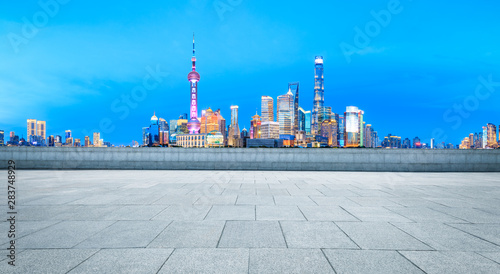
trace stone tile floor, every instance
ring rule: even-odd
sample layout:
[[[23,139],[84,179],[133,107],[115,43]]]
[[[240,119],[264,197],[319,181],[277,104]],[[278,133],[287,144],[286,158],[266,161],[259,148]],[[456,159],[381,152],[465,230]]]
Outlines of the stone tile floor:
[[[347,172],[199,171],[51,171],[19,170],[17,174],[16,267],[9,266],[7,255],[9,225],[4,217],[0,223],[0,239],[2,246],[0,261],[0,273],[301,273],[500,273],[500,173],[369,173]],[[3,193],[0,197],[4,210],[3,216],[7,216],[7,172],[0,171]]]

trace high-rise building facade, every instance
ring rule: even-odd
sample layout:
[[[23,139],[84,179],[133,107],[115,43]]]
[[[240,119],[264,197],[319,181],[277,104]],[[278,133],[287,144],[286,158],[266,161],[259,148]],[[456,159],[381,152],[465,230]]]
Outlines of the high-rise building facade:
[[[263,139],[279,139],[280,131],[280,126],[279,122],[275,122],[267,121],[261,123],[260,130],[261,134],[260,138]]]
[[[34,119],[27,119],[27,133],[26,140],[30,143],[34,141],[32,140],[36,140],[37,133],[37,129],[36,120]]]
[[[94,147],[100,147],[100,133],[98,132],[94,132],[93,135],[93,141]]]
[[[160,136],[159,121],[158,117],[154,114],[151,118],[150,122],[148,140],[148,146],[159,146],[160,144]]]
[[[0,130],[0,146],[4,146],[5,145],[4,138],[4,130]]]
[[[213,131],[215,131],[220,132],[224,137],[226,132],[225,129],[225,120],[220,113],[220,109],[214,112],[211,108],[206,109],[208,110],[202,111],[201,124],[200,133],[209,133]]]
[[[168,122],[164,119],[163,118],[159,118],[158,122],[159,132],[159,144],[162,146],[167,146],[169,143],[169,127]]]
[[[369,148],[373,148],[374,147],[372,141],[372,135],[373,129],[371,124],[367,124],[365,127],[364,136],[364,146]]]
[[[293,116],[294,117],[293,122],[293,130],[292,134],[294,135],[298,134],[299,128],[299,82],[295,82],[293,83],[289,83],[289,92],[293,94],[294,94]]]
[[[323,121],[331,119],[335,117],[332,117],[332,108],[328,106],[324,106],[320,108],[318,115],[318,121],[319,125],[321,125]]]
[[[487,126],[487,148],[496,148],[498,147],[497,136],[496,126],[494,124],[490,123],[488,123]]]
[[[323,64],[323,56],[315,56],[315,78],[314,95],[313,99],[312,122],[312,134],[317,135],[320,128],[319,119],[319,110],[323,107],[324,103],[324,87]]]
[[[43,143],[46,139],[46,121],[37,121],[37,134]]]
[[[321,127],[321,136],[327,138],[329,147],[337,147],[338,145],[338,139],[337,141],[338,135],[338,124],[336,120],[334,119],[323,120]]]
[[[240,134],[239,126],[238,121],[238,111],[239,107],[235,105],[234,105],[230,107],[231,111],[231,129],[233,130],[232,135],[236,136]]]
[[[200,79],[200,74],[196,71],[196,67],[195,62],[196,64],[195,49],[195,44],[194,33],[193,35],[193,46],[192,67],[192,71],[188,75],[188,79],[190,83],[190,119],[187,125],[189,134],[195,134],[199,133],[200,129],[200,121],[198,120],[197,87],[197,85]]]
[[[65,143],[67,144],[69,139],[72,139],[72,135],[71,130],[66,130],[65,133]]]
[[[293,135],[293,130],[294,112],[293,107],[294,109],[294,100],[292,92],[290,90],[284,95],[278,96],[277,107],[277,111],[278,121],[280,126],[280,130],[279,135]]]
[[[365,127],[364,116],[364,111],[360,110],[358,114],[359,118],[359,127],[360,125],[359,133],[359,145],[360,147],[364,147],[364,138],[365,136],[364,131]]]
[[[48,138],[48,146],[53,147],[54,147],[55,140],[53,135],[50,135]]]
[[[408,149],[412,148],[411,141],[409,138],[405,138],[402,143],[402,148],[404,149]]]
[[[261,122],[272,121],[273,123],[274,119],[274,102],[272,97],[268,96],[262,96],[261,99]]]
[[[250,138],[253,139],[260,139],[261,137],[261,120],[260,116],[257,113],[253,116],[252,117],[250,131]]]
[[[348,106],[344,114],[345,120],[345,130],[344,137],[345,147],[359,147],[360,143],[360,117],[359,115],[360,111],[357,107],[353,106]]]
[[[89,147],[91,144],[89,136],[85,136],[84,139],[84,145],[85,147]]]
[[[343,115],[339,115],[338,122],[339,131],[338,132],[338,147],[344,147],[345,145],[345,116]]]
[[[418,148],[418,149],[422,148],[422,144],[420,139],[419,137],[415,137],[413,140],[413,148]]]

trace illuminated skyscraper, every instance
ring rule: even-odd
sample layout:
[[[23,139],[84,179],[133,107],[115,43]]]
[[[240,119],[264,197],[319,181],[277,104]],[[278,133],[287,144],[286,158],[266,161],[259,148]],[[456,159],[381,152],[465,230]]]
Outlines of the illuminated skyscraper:
[[[318,121],[319,125],[321,125],[323,121],[328,120],[333,118],[332,115],[332,111],[331,107],[326,106],[324,106],[320,108],[318,114]],[[319,131],[318,134],[320,133]]]
[[[65,143],[68,144],[68,140],[71,140],[72,143],[72,135],[71,130],[66,130],[65,133]]]
[[[488,136],[487,128],[488,127],[484,126],[481,128],[483,129],[482,140],[482,147],[484,150],[487,146]]]
[[[155,111],[154,114],[151,118],[150,122],[148,142],[148,146],[159,146],[160,144],[160,137],[159,120],[155,114]]]
[[[265,139],[278,139],[280,138],[279,134],[280,126],[278,122],[274,122],[269,121],[265,122],[262,122],[260,128],[261,135],[260,138]]]
[[[360,110],[358,114],[359,118],[359,123],[360,128],[359,130],[360,134],[359,141],[359,146],[362,147],[364,146],[364,130],[365,126],[364,117],[364,111]]]
[[[306,134],[310,134],[311,132],[311,111],[306,111],[300,107],[299,108],[299,117],[298,121],[299,125],[299,129],[300,131],[304,131]]]
[[[85,136],[84,141],[84,145],[85,147],[89,147],[91,145],[90,141],[89,136]]]
[[[319,120],[319,110],[323,107],[324,103],[324,87],[323,64],[323,56],[316,56],[315,61],[315,76],[314,97],[313,101],[312,120],[312,134],[314,135],[318,134],[319,129],[320,125]]]
[[[294,107],[294,100],[292,92],[290,90],[284,95],[278,96],[277,107],[277,113],[278,121],[280,126],[280,130],[279,135],[293,135]]]
[[[299,82],[294,82],[296,83],[289,83],[289,92],[290,92],[295,95],[294,96],[293,116],[294,117],[293,122],[293,129],[292,134],[294,135],[298,134],[299,128]]]
[[[5,144],[4,139],[4,130],[0,130],[0,146],[3,146]]]
[[[158,122],[159,132],[159,142],[161,146],[165,146],[169,144],[169,126],[166,120],[162,118],[159,118]]]
[[[231,108],[231,121],[228,139],[228,145],[231,146],[236,146],[235,140],[238,139],[240,134],[238,122],[238,106],[233,105],[233,106],[229,107]]]
[[[41,140],[40,141],[44,142],[46,139],[46,121],[37,121],[37,136],[39,136]]]
[[[358,147],[360,144],[359,140],[360,138],[360,123],[359,116],[360,110],[356,107],[352,106],[348,106],[344,114],[345,120],[345,137],[344,135],[345,143],[345,147]]]
[[[202,111],[201,124],[200,133],[205,133],[203,134],[209,133],[213,131],[218,131],[216,132],[224,133],[223,136],[225,135],[225,120],[220,113],[220,109],[215,112],[210,108],[209,107],[206,111]]]
[[[365,128],[364,137],[364,146],[369,148],[373,148],[374,147],[372,141],[372,137],[373,129],[371,124],[367,124]]]
[[[496,148],[498,147],[497,136],[496,127],[494,124],[490,123],[488,123],[487,126],[487,147],[490,148]]]
[[[238,106],[231,106],[231,127],[233,130],[233,135],[239,135],[240,133],[238,122]]]
[[[36,120],[34,119],[27,119],[27,135],[26,137],[28,142],[32,143],[34,139],[35,141],[37,134],[37,129]]]
[[[274,121],[274,105],[273,98],[269,96],[262,96],[261,99],[261,122],[272,121],[270,122]]]
[[[328,142],[328,146],[333,147],[337,147],[338,145],[338,139],[337,141],[338,133],[338,125],[336,120],[334,119],[323,120],[321,127],[321,136],[327,138]]]
[[[422,144],[420,139],[419,137],[415,137],[413,140],[413,148],[420,148],[418,149],[422,148]]]
[[[200,79],[200,73],[196,72],[196,68],[195,64],[196,62],[195,51],[195,44],[194,33],[193,35],[193,46],[192,67],[192,71],[188,75],[188,79],[190,83],[190,119],[187,125],[189,134],[195,134],[199,133],[200,129],[200,121],[198,120],[197,97],[197,85]]]
[[[250,131],[250,138],[253,139],[260,139],[261,137],[261,121],[260,117],[257,113],[253,116],[252,117]]]
[[[340,147],[344,147],[345,145],[345,120],[344,115],[339,115],[338,124],[339,128],[338,135],[338,146]]]
[[[93,139],[94,147],[100,147],[100,133],[98,132],[94,132],[93,135]]]
[[[54,146],[54,142],[55,140],[53,135],[50,135],[48,138],[48,146],[52,147]]]

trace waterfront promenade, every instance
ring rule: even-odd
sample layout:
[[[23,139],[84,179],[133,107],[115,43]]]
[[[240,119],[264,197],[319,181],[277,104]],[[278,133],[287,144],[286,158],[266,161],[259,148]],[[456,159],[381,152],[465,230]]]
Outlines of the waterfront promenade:
[[[2,247],[0,273],[273,273],[500,273],[500,173],[400,173],[269,171],[81,170],[18,170],[16,176],[16,267],[11,267],[7,262],[9,224],[4,217],[0,225]],[[7,204],[7,170],[1,170],[0,176],[4,192],[0,197],[1,204]]]

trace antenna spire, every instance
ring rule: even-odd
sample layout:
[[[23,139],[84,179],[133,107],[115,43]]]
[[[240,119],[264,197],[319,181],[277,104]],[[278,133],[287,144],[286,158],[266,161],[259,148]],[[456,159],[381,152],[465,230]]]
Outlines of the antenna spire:
[[[193,31],[193,56],[195,56],[195,36]]]

